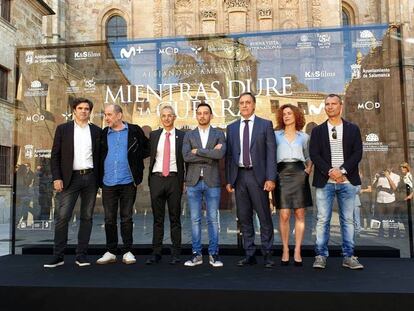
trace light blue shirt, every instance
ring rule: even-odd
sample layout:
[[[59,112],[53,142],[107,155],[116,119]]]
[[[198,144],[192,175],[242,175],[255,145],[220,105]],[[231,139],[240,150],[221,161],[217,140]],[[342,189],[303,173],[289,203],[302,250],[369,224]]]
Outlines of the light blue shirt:
[[[295,139],[291,142],[288,141],[284,135],[285,131],[283,130],[275,131],[275,136],[277,148],[277,163],[284,162],[296,162],[300,161],[305,162],[310,160],[309,153],[309,135],[305,133],[300,131],[296,131],[296,135]]]
[[[133,178],[130,169],[128,159],[128,125],[124,122],[124,128],[119,131],[115,131],[110,128],[108,130],[107,136],[108,152],[104,162],[104,176],[103,181],[104,185],[108,186],[121,185],[128,184],[133,182]]]

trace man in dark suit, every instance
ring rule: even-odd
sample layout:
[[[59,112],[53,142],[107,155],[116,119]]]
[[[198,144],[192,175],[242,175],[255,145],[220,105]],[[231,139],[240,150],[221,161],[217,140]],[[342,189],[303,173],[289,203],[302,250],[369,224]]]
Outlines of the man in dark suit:
[[[116,262],[116,257],[118,245],[118,237],[117,216],[119,207],[121,234],[123,242],[122,255],[123,253],[122,262],[126,264],[134,264],[137,260],[132,252],[133,238],[133,208],[136,198],[137,186],[142,182],[144,166],[143,159],[149,156],[149,142],[142,129],[137,125],[128,123],[123,121],[123,110],[119,105],[113,104],[105,107],[105,120],[108,126],[103,129],[101,143],[100,169],[101,175],[99,181],[102,188],[102,199],[105,215],[105,227],[107,252],[97,260],[97,264],[106,264]]]
[[[257,213],[259,219],[261,240],[265,267],[270,268],[275,264],[271,258],[271,250],[274,236],[269,201],[269,192],[275,189],[276,169],[276,145],[272,122],[261,118],[255,115],[256,97],[251,93],[242,93],[239,98],[239,106],[241,119],[227,126],[226,178],[227,182],[226,188],[229,193],[235,191],[237,210],[237,216],[240,223],[246,257],[238,262],[239,266],[253,265],[257,263],[255,256],[256,248],[254,243],[255,237],[253,222],[253,210]]]
[[[101,136],[101,129],[95,125],[88,122],[94,105],[89,99],[79,98],[72,103],[73,115],[73,121],[57,126],[51,154],[51,165],[54,189],[57,193],[58,204],[55,213],[54,259],[43,267],[53,268],[64,264],[64,252],[67,242],[68,226],[76,201],[80,195],[81,200],[80,213],[80,223],[78,237],[78,245],[76,251],[76,265],[81,266],[91,265],[86,257],[92,226],[92,218],[98,186],[99,168],[99,143]]]
[[[342,251],[344,257],[342,265],[347,268],[354,269],[363,269],[363,266],[354,255],[354,222],[353,217],[356,186],[361,184],[358,165],[362,157],[362,145],[361,134],[358,126],[341,118],[343,104],[339,95],[331,94],[325,98],[325,111],[328,117],[327,121],[314,128],[311,134],[310,145],[310,157],[315,166],[313,184],[316,188],[317,221],[316,228],[316,244],[315,249],[316,255],[313,268],[325,269],[328,255],[328,247],[330,223],[334,198],[336,197],[338,202],[340,223],[343,242]]]
[[[181,224],[180,220],[181,208],[181,200],[183,188],[184,174],[184,162],[182,154],[182,149],[184,132],[174,128],[174,124],[176,117],[175,111],[172,106],[164,106],[160,111],[160,118],[163,128],[151,132],[150,137],[150,150],[149,183],[151,197],[151,201],[154,221],[153,226],[153,256],[145,262],[149,265],[160,262],[161,258],[162,245],[164,234],[165,205],[168,204],[168,208],[170,223],[170,227],[172,246],[170,265],[180,262],[181,236]]]
[[[185,266],[193,267],[203,263],[201,237],[201,225],[202,205],[203,199],[206,204],[206,211],[209,240],[209,263],[214,267],[222,267],[223,264],[218,255],[219,251],[219,241],[218,210],[220,205],[221,185],[219,167],[219,160],[224,157],[226,148],[224,133],[218,129],[212,127],[210,124],[213,115],[211,107],[205,103],[200,103],[197,108],[196,113],[198,124],[197,128],[186,133],[183,142],[183,156],[187,166],[186,176],[185,180],[187,188],[187,193],[188,205],[191,213],[192,231],[192,249],[193,255],[191,259],[185,262]]]

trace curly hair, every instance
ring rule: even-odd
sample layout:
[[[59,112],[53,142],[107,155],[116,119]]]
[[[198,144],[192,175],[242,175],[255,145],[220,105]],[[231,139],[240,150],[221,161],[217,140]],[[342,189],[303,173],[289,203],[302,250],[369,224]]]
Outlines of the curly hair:
[[[305,119],[304,112],[299,108],[298,107],[291,104],[285,104],[278,108],[278,109],[276,113],[276,117],[277,125],[276,130],[281,130],[285,128],[285,125],[283,119],[283,110],[286,108],[290,108],[293,112],[295,119],[295,127],[297,131],[301,131],[305,125],[306,121]]]

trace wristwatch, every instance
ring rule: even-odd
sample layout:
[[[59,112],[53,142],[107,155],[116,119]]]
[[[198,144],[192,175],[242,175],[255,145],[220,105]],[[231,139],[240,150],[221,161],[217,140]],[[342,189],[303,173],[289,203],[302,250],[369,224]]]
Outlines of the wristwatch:
[[[347,173],[346,169],[342,167],[340,167],[340,172],[344,175],[348,174]]]

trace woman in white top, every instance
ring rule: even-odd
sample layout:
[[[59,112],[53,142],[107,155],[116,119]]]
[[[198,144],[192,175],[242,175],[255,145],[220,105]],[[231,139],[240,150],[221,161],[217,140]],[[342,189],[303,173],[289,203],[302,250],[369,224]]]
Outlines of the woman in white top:
[[[277,148],[277,165],[278,172],[277,185],[275,191],[275,204],[280,213],[280,233],[283,246],[283,252],[280,265],[285,266],[289,264],[289,237],[290,227],[289,222],[292,209],[294,210],[295,220],[295,239],[294,260],[295,266],[302,266],[301,247],[303,239],[305,227],[305,208],[312,205],[312,200],[308,177],[312,168],[312,162],[310,161],[308,148],[309,140],[309,136],[305,133],[301,131],[305,124],[305,119],[303,111],[291,104],[287,104],[280,107],[277,113],[277,129],[275,133]]]

